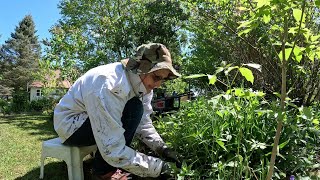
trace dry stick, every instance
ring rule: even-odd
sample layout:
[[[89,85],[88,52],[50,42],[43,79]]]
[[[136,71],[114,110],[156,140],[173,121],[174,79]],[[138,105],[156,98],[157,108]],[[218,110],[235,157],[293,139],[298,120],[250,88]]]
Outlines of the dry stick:
[[[275,139],[274,138],[274,143],[271,156],[270,165],[267,177],[267,180],[269,180],[272,178],[277,151],[282,128],[283,124],[282,120],[283,120],[285,113],[285,108],[286,88],[286,68],[285,49],[285,45],[287,40],[288,32],[288,21],[287,16],[284,16],[284,33],[282,43],[282,62],[281,66],[282,70],[282,77],[281,96],[281,113],[278,117],[278,122]]]

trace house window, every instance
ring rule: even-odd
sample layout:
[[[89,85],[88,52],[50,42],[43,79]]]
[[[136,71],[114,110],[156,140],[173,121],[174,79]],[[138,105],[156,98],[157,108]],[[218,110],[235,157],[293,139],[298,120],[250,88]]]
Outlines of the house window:
[[[37,89],[36,92],[36,96],[38,97],[42,96],[41,89]]]

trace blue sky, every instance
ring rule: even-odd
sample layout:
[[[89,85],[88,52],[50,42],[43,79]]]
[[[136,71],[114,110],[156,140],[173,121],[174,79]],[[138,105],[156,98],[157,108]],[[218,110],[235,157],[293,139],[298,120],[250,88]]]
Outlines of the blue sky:
[[[4,41],[8,39],[15,28],[19,23],[26,15],[31,14],[35,23],[36,28],[39,41],[44,38],[50,38],[50,34],[48,30],[61,18],[60,11],[57,7],[59,0],[5,0],[1,2],[0,11],[0,45],[4,43]]]

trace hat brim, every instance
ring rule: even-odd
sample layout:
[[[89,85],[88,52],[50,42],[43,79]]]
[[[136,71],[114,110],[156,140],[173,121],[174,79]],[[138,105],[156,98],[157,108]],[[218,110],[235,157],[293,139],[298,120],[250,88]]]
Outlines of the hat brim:
[[[157,63],[149,72],[149,73],[159,70],[163,69],[167,69],[171,71],[170,72],[167,78],[170,80],[175,79],[181,77],[181,74],[180,74],[174,69],[172,65],[165,62],[159,62],[161,63]]]
[[[175,79],[182,76],[180,75],[182,74],[180,74],[174,69],[172,65],[167,63],[167,62],[164,61],[164,62],[157,63],[154,67],[152,67],[150,71],[146,72],[149,73],[159,70],[163,69],[167,69],[171,71],[170,72],[168,76],[169,81],[170,80]],[[127,66],[129,59],[124,59],[122,60],[121,61],[122,65],[126,68],[127,68]]]

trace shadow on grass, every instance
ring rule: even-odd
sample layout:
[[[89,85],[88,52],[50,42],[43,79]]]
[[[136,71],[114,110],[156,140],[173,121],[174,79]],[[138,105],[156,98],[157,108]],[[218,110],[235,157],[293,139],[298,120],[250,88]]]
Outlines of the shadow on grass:
[[[56,132],[54,131],[53,120],[51,120],[49,116],[40,114],[18,114],[16,115],[0,116],[0,127],[2,123],[3,124],[10,124],[27,131],[30,135],[37,136],[39,140],[43,141],[57,136]]]
[[[44,180],[68,180],[68,177],[67,166],[65,162],[51,162],[53,163],[49,163],[44,166]],[[15,178],[15,180],[30,180],[39,179],[40,171],[40,165],[39,167],[32,170],[26,174],[20,177]],[[86,162],[86,160],[83,165],[84,167],[84,179],[87,180],[91,180],[91,170],[92,164],[90,160],[90,162]]]
[[[49,163],[44,166],[44,176],[43,180],[68,180],[68,177],[67,166],[65,162],[51,162],[53,163]],[[84,180],[93,180],[92,175],[92,165],[93,159],[89,159],[83,162]],[[40,165],[39,167],[32,170],[26,174],[20,177],[15,178],[15,180],[30,180],[39,179],[40,171]],[[131,176],[132,180],[159,180],[162,178],[144,178],[132,175]]]

